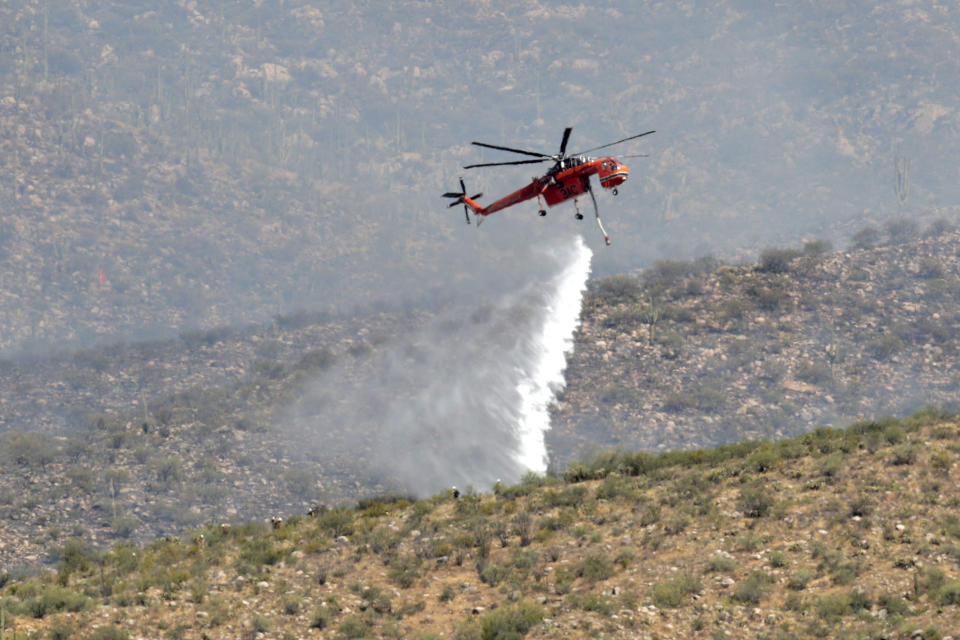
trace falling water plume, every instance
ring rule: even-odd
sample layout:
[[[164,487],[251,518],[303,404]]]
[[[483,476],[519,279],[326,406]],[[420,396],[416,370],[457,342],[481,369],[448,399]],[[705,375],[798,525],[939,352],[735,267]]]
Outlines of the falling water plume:
[[[443,314],[423,329],[378,350],[360,365],[363,370],[332,370],[308,388],[291,421],[293,455],[311,459],[325,468],[352,469],[343,475],[356,477],[363,486],[395,487],[425,496],[452,485],[488,489],[497,479],[515,483],[528,471],[544,472],[548,463],[544,436],[550,425],[548,408],[564,385],[563,373],[579,320],[581,301],[590,269],[591,251],[579,236],[522,258],[522,265],[511,265],[514,274],[522,273],[527,282],[491,300],[475,302],[469,308]]]

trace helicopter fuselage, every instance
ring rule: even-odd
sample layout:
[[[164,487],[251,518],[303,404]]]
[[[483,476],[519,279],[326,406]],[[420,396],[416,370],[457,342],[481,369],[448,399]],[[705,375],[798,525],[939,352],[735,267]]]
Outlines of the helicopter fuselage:
[[[547,206],[553,206],[587,193],[590,189],[590,176],[597,175],[601,188],[613,189],[627,180],[629,173],[628,167],[612,157],[598,158],[590,158],[583,156],[572,156],[565,159],[556,167],[543,176],[534,177],[529,184],[485,207],[469,198],[464,198],[464,202],[470,206],[477,215],[486,216],[529,199],[542,197]]]

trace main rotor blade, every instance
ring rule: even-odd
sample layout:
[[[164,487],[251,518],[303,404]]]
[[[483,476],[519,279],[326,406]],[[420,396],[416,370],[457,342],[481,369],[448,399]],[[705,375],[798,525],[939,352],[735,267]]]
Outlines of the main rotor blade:
[[[541,153],[495,145],[481,142],[473,141],[472,144],[478,146],[499,150],[507,151],[535,157],[550,158],[551,156]]]
[[[541,159],[532,160],[514,161],[504,162],[484,163],[467,165],[462,168],[469,169],[478,167],[497,166],[518,165],[540,163],[553,159],[549,157],[546,157]]]
[[[629,154],[631,155],[617,156],[620,158],[639,158],[643,157],[644,158],[649,157],[649,154]]]
[[[625,138],[620,140],[596,147],[579,152],[572,155],[583,155],[590,152],[609,147],[631,140],[645,136],[656,132],[652,130],[646,132]]]
[[[572,131],[572,127],[568,126],[564,131],[560,147],[559,155],[562,156],[564,155],[570,135]]]
[[[445,192],[442,196],[442,197],[449,198],[458,198],[464,195],[463,193]]]

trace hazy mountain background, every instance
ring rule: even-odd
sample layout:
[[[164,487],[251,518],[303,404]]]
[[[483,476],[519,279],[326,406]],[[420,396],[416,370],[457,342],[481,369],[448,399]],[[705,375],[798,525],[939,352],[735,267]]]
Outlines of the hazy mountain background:
[[[600,202],[615,246],[595,253],[594,275],[625,271],[662,257],[751,256],[766,244],[825,237],[841,243],[853,231],[893,216],[934,218],[952,210],[958,198],[958,11],[953,4],[930,2],[664,3],[352,2],[62,2],[9,0],[0,4],[0,353],[11,355],[262,321],[297,309],[342,311],[379,305],[421,305],[508,288],[524,269],[530,245],[581,230],[595,250],[603,243],[588,220],[575,224],[568,206],[540,221],[532,204],[506,212],[477,231],[438,196],[455,185],[463,164],[504,157],[469,146],[471,139],[554,152],[564,125],[575,126],[570,148],[584,149],[654,127],[658,134],[616,150],[651,155],[630,161],[631,177],[616,200],[605,193]],[[494,197],[523,184],[534,172],[525,167],[467,172],[468,188]],[[896,157],[908,161],[912,188],[902,211],[894,190]]]

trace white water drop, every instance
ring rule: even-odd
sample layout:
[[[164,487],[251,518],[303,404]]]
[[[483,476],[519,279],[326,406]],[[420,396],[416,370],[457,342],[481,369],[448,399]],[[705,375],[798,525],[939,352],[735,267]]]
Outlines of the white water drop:
[[[528,470],[542,473],[546,470],[548,461],[545,440],[546,431],[550,428],[549,406],[565,386],[564,374],[567,354],[572,350],[574,334],[580,323],[581,301],[589,275],[592,252],[585,244],[582,237],[577,236],[574,247],[564,250],[570,257],[561,257],[567,264],[546,289],[552,291],[546,301],[541,330],[533,339],[532,349],[533,357],[529,367],[516,386],[521,398],[518,426],[519,446],[514,459]]]

